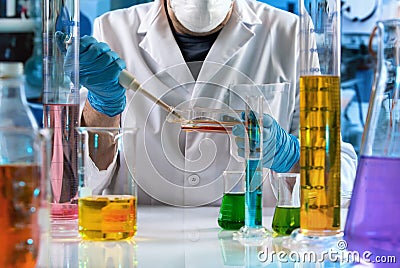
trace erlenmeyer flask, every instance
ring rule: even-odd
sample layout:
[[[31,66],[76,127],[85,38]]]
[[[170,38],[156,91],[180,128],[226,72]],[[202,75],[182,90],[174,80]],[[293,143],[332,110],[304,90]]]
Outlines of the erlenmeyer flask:
[[[370,251],[375,256],[391,256],[396,255],[398,260],[400,259],[400,233],[397,229],[400,225],[399,207],[400,203],[400,182],[399,178],[400,170],[400,106],[399,102],[400,84],[400,19],[379,21],[376,26],[378,39],[377,60],[377,68],[369,105],[369,109],[363,135],[358,169],[345,229],[345,236],[350,250],[355,250],[359,252]]]

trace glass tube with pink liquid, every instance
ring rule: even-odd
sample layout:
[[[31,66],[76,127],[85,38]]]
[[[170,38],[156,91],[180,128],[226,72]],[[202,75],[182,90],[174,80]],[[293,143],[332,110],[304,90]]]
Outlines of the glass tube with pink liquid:
[[[77,227],[78,211],[77,198],[78,187],[77,164],[77,133],[76,129],[79,125],[79,32],[79,0],[43,0],[43,52],[44,84],[43,92],[44,114],[44,127],[53,129],[50,173],[51,171],[51,224],[53,236],[78,236]]]

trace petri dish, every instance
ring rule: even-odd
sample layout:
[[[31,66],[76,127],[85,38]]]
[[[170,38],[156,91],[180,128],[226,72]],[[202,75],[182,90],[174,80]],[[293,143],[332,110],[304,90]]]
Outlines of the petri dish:
[[[220,109],[200,108],[196,107],[191,109],[175,111],[181,115],[181,119],[175,116],[168,116],[167,121],[171,123],[176,123],[180,124],[183,131],[190,132],[201,132],[224,133],[228,133],[232,131],[233,126],[244,122],[241,119],[243,110]]]

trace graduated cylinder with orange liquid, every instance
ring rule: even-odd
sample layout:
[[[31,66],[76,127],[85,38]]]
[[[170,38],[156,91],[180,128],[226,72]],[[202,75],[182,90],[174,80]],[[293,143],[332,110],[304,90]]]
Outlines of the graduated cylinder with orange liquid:
[[[341,166],[340,161],[340,78],[337,76],[325,76],[304,76],[300,78],[300,137],[301,153],[300,157],[301,175],[301,202],[300,223],[302,234],[314,236],[332,235],[340,233],[340,170]]]

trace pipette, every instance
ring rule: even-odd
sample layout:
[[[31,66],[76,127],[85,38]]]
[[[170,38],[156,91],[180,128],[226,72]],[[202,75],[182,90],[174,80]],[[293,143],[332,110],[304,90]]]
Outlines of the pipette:
[[[172,114],[182,121],[187,121],[181,115],[176,112],[174,107],[169,105],[163,101],[159,98],[156,97],[149,92],[141,86],[141,84],[137,81],[135,77],[125,69],[120,73],[119,80],[119,82],[124,88],[134,90],[135,92],[139,92],[141,93],[150,100],[154,103],[158,105],[162,108],[168,112]]]

